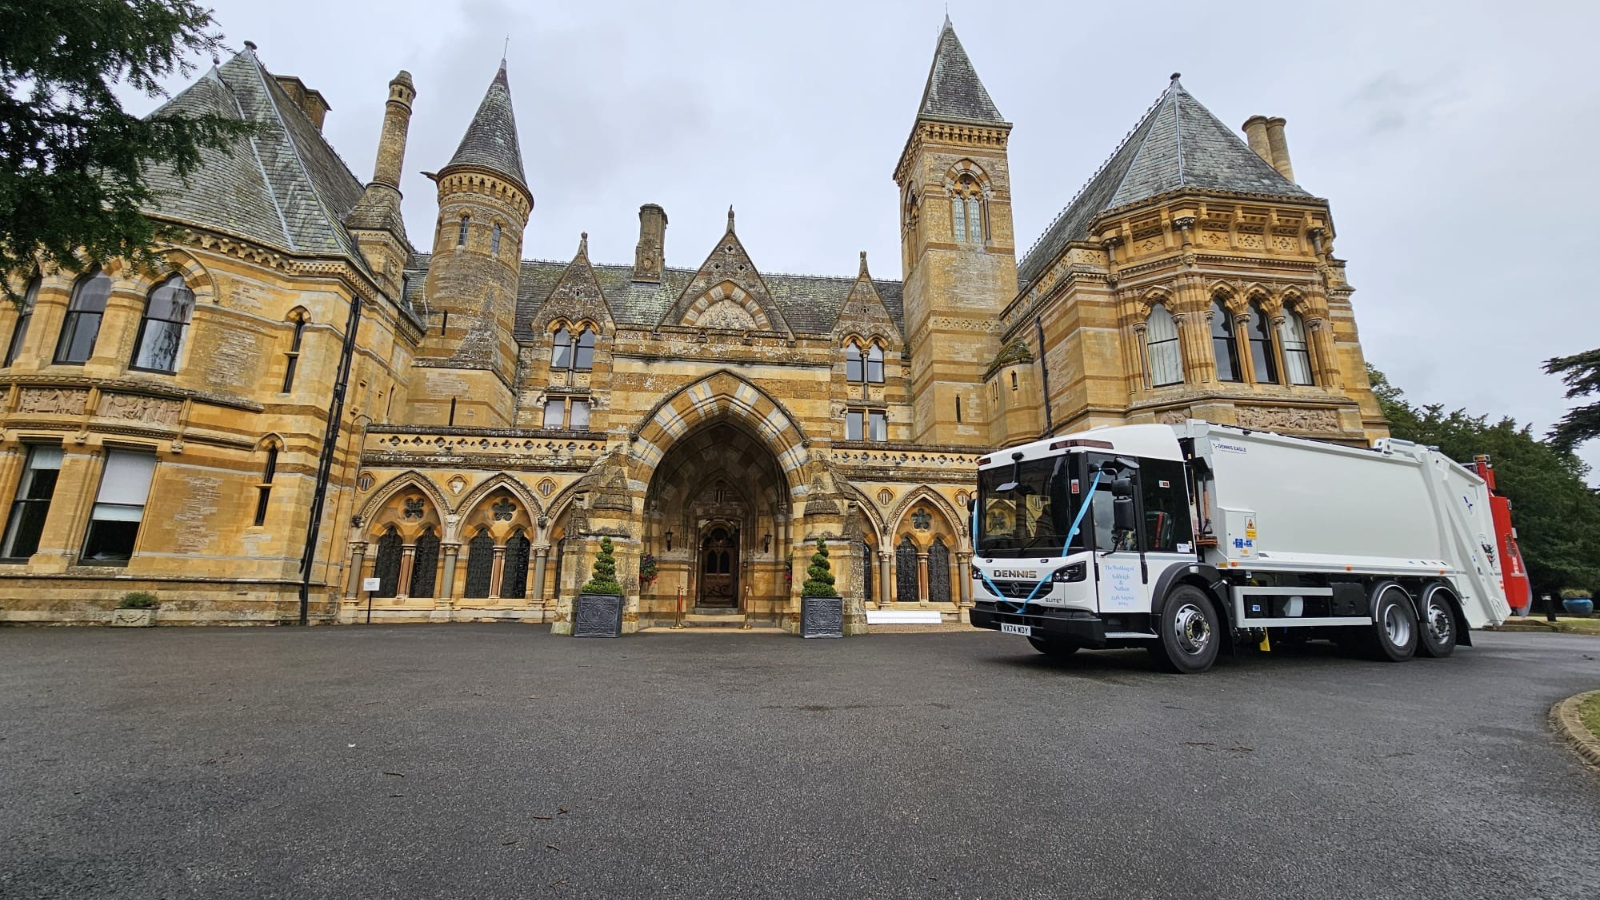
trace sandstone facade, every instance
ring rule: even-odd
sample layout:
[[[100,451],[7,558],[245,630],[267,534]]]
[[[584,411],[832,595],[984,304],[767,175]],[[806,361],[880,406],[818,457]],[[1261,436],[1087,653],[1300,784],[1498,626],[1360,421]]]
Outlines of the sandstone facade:
[[[0,313],[0,335],[12,335],[4,368],[0,484],[10,512],[0,550],[0,620],[41,622],[101,621],[125,592],[155,590],[161,622],[402,621],[506,619],[570,628],[571,602],[604,536],[615,542],[629,628],[671,621],[680,605],[794,627],[806,561],[821,536],[857,629],[865,608],[931,609],[958,621],[970,597],[965,509],[978,456],[996,447],[1099,425],[1196,417],[1358,444],[1385,432],[1368,384],[1327,203],[1294,184],[1281,120],[1251,119],[1244,138],[1217,122],[1175,79],[1117,152],[1026,254],[1016,255],[1006,123],[946,22],[915,122],[894,172],[903,238],[900,281],[874,278],[863,253],[852,277],[795,276],[761,272],[729,210],[726,232],[689,268],[669,265],[666,210],[646,203],[633,264],[592,263],[583,237],[569,261],[523,260],[521,246],[536,201],[518,148],[508,75],[502,63],[454,157],[437,173],[438,217],[429,253],[412,245],[399,214],[399,178],[416,87],[404,72],[391,82],[373,181],[360,184],[319,134],[327,102],[296,79],[270,75],[250,47],[175,97],[175,107],[234,111],[263,124],[252,145],[209,155],[191,184],[160,175],[169,191],[155,214],[181,229],[162,273],[114,266],[76,278],[57,271],[21,276],[32,305]]]

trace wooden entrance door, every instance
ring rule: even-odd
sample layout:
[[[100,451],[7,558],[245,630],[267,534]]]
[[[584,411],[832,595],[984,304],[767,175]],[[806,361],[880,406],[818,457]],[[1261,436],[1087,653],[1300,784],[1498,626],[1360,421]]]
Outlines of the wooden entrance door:
[[[706,607],[736,608],[738,604],[738,592],[739,552],[738,529],[724,526],[717,526],[706,531],[701,543],[698,605]]]

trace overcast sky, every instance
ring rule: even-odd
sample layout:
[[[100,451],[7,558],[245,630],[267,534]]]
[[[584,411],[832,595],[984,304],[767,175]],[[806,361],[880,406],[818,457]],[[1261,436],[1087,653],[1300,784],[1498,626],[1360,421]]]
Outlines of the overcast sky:
[[[1236,129],[1252,113],[1285,117],[1294,169],[1302,187],[1330,200],[1365,351],[1411,398],[1531,422],[1540,433],[1566,409],[1560,384],[1539,369],[1543,358],[1600,347],[1589,264],[1600,234],[1600,178],[1591,157],[1600,128],[1600,79],[1593,70],[1600,3],[1417,2],[1112,4],[954,0],[948,8],[959,35],[1000,111],[1014,124],[1009,151],[1019,256],[1133,127],[1176,70],[1192,94]],[[697,268],[736,207],[740,236],[763,271],[851,275],[863,249],[877,278],[900,278],[894,168],[913,119],[945,12],[944,2],[590,2],[211,0],[231,47],[252,39],[270,71],[300,76],[333,106],[324,130],[360,180],[370,178],[388,80],[402,67],[413,74],[418,92],[402,184],[409,236],[420,249],[432,246],[434,186],[420,174],[446,164],[498,64],[505,41],[525,166],[536,202],[523,255],[565,261],[587,230],[594,261],[631,263],[640,203],[657,202],[668,210],[667,263]],[[1600,441],[1582,453],[1600,469]]]

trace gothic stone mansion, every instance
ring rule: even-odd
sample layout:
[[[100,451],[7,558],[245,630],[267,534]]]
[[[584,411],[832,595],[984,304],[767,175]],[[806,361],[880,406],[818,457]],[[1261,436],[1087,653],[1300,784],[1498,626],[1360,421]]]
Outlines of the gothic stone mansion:
[[[400,216],[398,187],[416,86],[404,71],[391,82],[374,173],[363,185],[322,138],[325,98],[297,78],[269,73],[251,46],[188,86],[167,108],[244,116],[262,131],[230,152],[209,153],[189,185],[157,172],[164,199],[151,213],[181,229],[159,274],[115,264],[74,277],[59,271],[13,274],[27,304],[0,312],[5,352],[0,497],[8,513],[0,549],[0,619],[37,622],[101,621],[128,591],[155,591],[160,622],[353,621],[366,615],[363,579],[376,578],[375,621],[519,620],[570,629],[571,601],[605,535],[616,543],[629,629],[670,620],[678,602],[793,628],[806,559],[820,535],[853,610],[919,608],[958,622],[971,598],[964,510],[979,453],[1044,435],[1108,424],[1200,418],[1358,444],[1386,433],[1368,383],[1328,204],[1295,184],[1281,119],[1251,118],[1237,135],[1173,79],[1110,158],[1020,258],[1012,220],[1008,124],[946,21],[903,152],[893,166],[902,236],[899,281],[873,277],[864,255],[852,274],[823,278],[761,272],[729,212],[726,231],[678,267],[667,265],[667,212],[645,204],[632,263],[594,263],[581,239],[568,262],[525,260],[520,250],[538,186],[526,177],[503,63],[454,154],[437,172],[438,214],[429,252],[413,247]]]

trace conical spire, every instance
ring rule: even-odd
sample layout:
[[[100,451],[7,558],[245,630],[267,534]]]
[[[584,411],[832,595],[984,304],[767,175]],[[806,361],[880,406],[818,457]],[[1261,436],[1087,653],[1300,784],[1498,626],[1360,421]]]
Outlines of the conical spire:
[[[461,166],[479,167],[514,178],[519,184],[526,185],[505,64],[503,60],[457,150],[445,169]]]
[[[1004,124],[1004,120],[978,76],[955,31],[947,13],[940,35],[919,111],[919,117],[999,123]]]

